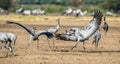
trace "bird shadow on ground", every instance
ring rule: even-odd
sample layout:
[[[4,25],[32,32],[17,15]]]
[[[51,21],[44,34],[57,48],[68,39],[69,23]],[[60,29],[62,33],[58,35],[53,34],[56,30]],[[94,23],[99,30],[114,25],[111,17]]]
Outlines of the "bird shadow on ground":
[[[4,58],[15,57],[20,55],[14,54],[16,55],[11,56],[13,55],[5,56],[0,56],[0,58]]]
[[[117,52],[120,53],[120,50],[76,50],[64,49],[56,49],[51,51],[60,52],[76,52],[89,53],[113,53]]]
[[[120,50],[117,51],[117,50],[112,51],[114,50],[110,51],[106,50],[94,51],[82,51],[84,50],[80,51],[81,50],[77,51],[77,52],[90,53],[109,53],[120,52]]]

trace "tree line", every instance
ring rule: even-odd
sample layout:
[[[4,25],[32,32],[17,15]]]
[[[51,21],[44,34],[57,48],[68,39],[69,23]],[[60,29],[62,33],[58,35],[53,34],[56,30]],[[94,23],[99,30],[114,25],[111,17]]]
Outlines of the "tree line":
[[[0,7],[4,8],[5,9],[9,9],[7,8],[13,7],[17,4],[18,4],[33,5],[31,4],[40,5],[47,4],[54,5],[67,6],[80,7],[78,6],[88,7],[88,9],[90,5],[91,6],[96,7],[96,6],[101,8],[104,9],[112,10],[112,11],[116,12],[120,10],[120,4],[119,0],[0,0]]]

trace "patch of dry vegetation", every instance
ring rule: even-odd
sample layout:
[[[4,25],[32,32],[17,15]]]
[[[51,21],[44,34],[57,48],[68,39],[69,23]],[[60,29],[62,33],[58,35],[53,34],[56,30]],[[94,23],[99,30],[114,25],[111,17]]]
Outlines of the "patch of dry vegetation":
[[[41,15],[37,16],[32,16],[34,15],[27,16],[19,15],[12,14],[8,15],[1,15],[0,18],[1,21],[5,21],[9,20],[16,21],[56,21],[54,20],[58,18],[58,17],[62,19],[64,21],[87,21],[85,20],[90,21],[92,18],[92,16],[82,16],[84,17],[80,16],[79,17],[69,16],[60,16],[62,15],[54,16],[55,15],[51,16],[53,15],[39,16]],[[110,21],[120,21],[120,17],[107,17],[107,19],[105,20]]]

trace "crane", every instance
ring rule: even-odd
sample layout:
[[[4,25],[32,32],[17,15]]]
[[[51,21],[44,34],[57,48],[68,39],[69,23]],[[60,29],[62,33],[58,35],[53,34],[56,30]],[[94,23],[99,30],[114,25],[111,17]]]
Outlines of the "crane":
[[[73,9],[69,7],[68,8],[68,9],[63,12],[62,15],[70,15],[73,11]]]
[[[31,13],[33,15],[46,15],[46,12],[45,11],[40,9],[35,9],[37,10],[32,10]]]
[[[81,16],[85,16],[87,13],[87,11],[82,12],[84,11],[80,11],[80,14]]]
[[[106,16],[105,14],[104,19],[103,29],[104,31],[106,36],[107,30],[108,32],[109,27],[108,23],[106,21]]]
[[[73,10],[73,15],[74,13],[75,17],[78,17],[80,13],[81,9],[75,9],[77,10]]]
[[[14,12],[17,14],[21,14],[24,10],[24,5],[20,5],[22,6]]]
[[[52,27],[46,30],[49,32],[53,34],[54,35],[53,40],[53,46],[55,47],[54,43],[54,39],[56,35],[57,31],[58,32],[60,28],[60,18],[57,19],[58,23],[56,27]]]
[[[8,43],[9,39],[7,35],[5,34],[7,33],[0,32],[0,41],[7,50],[8,50],[7,53],[6,58],[8,56],[8,52],[11,52],[13,56],[13,50],[11,44],[12,43]],[[7,44],[8,44],[8,45],[7,46]]]
[[[30,42],[28,45],[29,48],[30,44],[32,41],[39,41],[39,36],[43,35],[43,34],[47,36],[48,40],[49,39],[53,37],[53,33],[48,32],[47,30],[43,30],[36,32],[35,33],[36,28],[34,28],[34,26],[32,30],[29,29],[31,28],[29,28],[23,24],[17,23],[18,22],[7,21],[7,24],[15,24],[21,27],[26,30],[29,34],[30,36],[30,40],[29,38]],[[38,42],[37,43],[37,47],[39,50],[39,46]],[[50,45],[48,41],[49,46],[50,48]]]
[[[97,47],[98,47],[98,43],[101,38],[100,28],[95,34],[93,34],[92,38],[93,40],[92,44],[96,45],[94,46]]]
[[[62,38],[61,39],[63,38],[66,39],[70,39],[72,37],[76,37],[77,41],[77,42],[71,49],[75,48],[77,46],[78,42],[83,42],[83,48],[85,49],[84,45],[84,41],[91,37],[99,28],[101,24],[101,20],[103,15],[101,11],[99,10],[94,10],[94,14],[95,13],[92,20],[90,22],[86,27],[86,28],[80,30],[76,29],[75,32],[76,30],[75,34],[76,32],[76,36],[71,36],[66,34],[61,36],[60,34],[58,37],[58,38]]]
[[[30,15],[31,15],[31,10],[24,10],[22,13],[22,14],[27,16]]]
[[[13,33],[7,32],[4,34],[6,34],[9,40],[9,43],[13,43],[13,50],[15,47],[17,36]]]

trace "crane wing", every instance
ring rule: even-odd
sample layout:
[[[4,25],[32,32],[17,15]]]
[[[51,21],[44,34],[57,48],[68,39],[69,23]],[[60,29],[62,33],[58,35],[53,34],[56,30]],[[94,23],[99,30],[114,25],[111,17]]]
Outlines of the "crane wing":
[[[71,36],[67,34],[62,34],[61,36],[61,34],[57,36],[58,39],[67,40],[65,39],[70,40],[71,40],[75,39],[73,40],[77,39],[82,42],[86,40],[94,34],[99,28],[101,23],[102,17],[103,15],[101,11],[97,10],[95,10],[94,13],[93,19],[91,20],[89,24],[84,27],[84,28],[80,30],[75,34],[79,35],[77,37],[75,36]]]
[[[39,31],[34,34],[38,37],[41,35],[45,35],[49,38],[53,37],[53,34],[52,33],[47,31],[48,30],[41,30],[43,31]]]
[[[97,10],[94,11],[94,16],[92,21],[89,23],[85,29],[80,31],[80,34],[83,35],[84,38],[87,39],[93,35],[99,28],[100,23],[101,25],[101,20],[103,15],[101,11]]]
[[[7,24],[15,24],[23,28],[30,34],[34,36],[34,33],[26,26],[22,24],[16,22],[8,21],[7,20]]]
[[[52,27],[48,29],[47,30],[47,31],[53,33],[53,34],[57,32],[58,32],[58,31],[60,28],[60,19],[58,17],[58,21],[57,19],[58,23],[56,27]]]
[[[48,31],[44,30],[42,30],[35,33],[35,35],[39,37],[41,35],[46,33]]]
[[[54,33],[58,30],[57,29],[56,27],[52,27],[46,30],[49,32]]]

